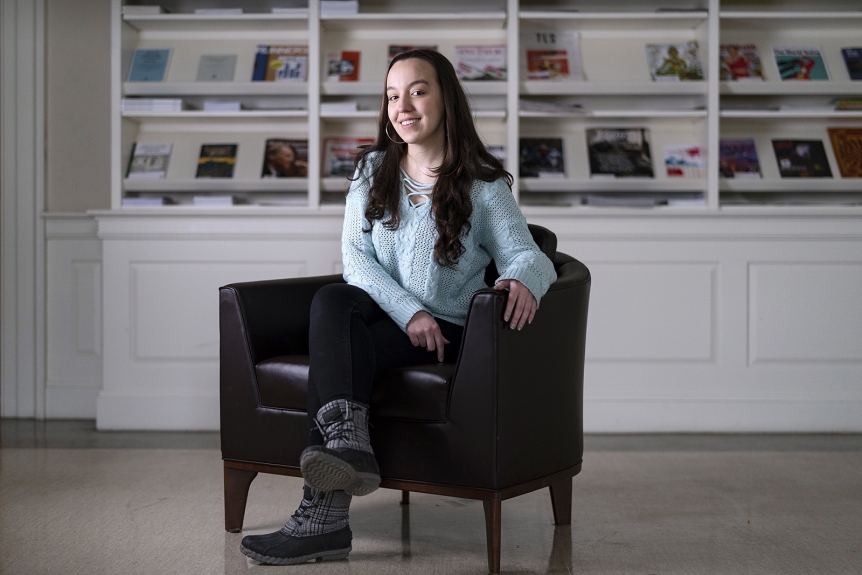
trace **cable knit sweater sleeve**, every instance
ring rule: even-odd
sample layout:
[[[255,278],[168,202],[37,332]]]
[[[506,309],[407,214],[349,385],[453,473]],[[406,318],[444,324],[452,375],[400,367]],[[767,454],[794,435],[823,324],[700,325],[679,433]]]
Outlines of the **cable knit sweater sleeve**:
[[[494,260],[501,273],[495,284],[507,279],[514,279],[525,285],[539,302],[557,277],[553,263],[538,247],[533,240],[525,218],[518,207],[510,190],[503,180],[499,180],[484,188],[483,199],[483,223],[488,234],[483,237],[482,243]]]
[[[343,276],[346,282],[362,289],[405,331],[408,321],[419,311],[427,311],[418,299],[407,291],[383,268],[378,260],[371,233],[363,232],[370,227],[364,214],[370,187],[370,162],[366,162],[365,168],[358,179],[353,182],[347,197],[342,237]]]

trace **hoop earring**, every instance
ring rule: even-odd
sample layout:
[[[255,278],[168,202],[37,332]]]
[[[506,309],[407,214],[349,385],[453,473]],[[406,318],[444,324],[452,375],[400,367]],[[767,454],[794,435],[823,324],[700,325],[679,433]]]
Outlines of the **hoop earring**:
[[[385,128],[385,132],[387,136],[392,142],[400,145],[405,143],[402,138],[400,142],[396,140],[391,137],[388,131],[388,127],[392,124],[388,122]],[[397,132],[396,130],[396,134],[397,136]]]

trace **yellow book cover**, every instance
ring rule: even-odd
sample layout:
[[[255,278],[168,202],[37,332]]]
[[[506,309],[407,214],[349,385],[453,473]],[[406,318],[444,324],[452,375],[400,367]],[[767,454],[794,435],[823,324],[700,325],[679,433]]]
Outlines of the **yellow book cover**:
[[[828,128],[828,132],[839,169],[842,178],[857,178],[862,177],[862,128]]]

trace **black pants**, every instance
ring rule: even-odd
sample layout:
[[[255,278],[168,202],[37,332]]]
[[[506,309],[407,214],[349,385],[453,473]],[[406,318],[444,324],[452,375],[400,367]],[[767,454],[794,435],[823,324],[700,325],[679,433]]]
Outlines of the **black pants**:
[[[363,289],[346,284],[329,284],[316,292],[311,308],[309,340],[310,364],[308,391],[308,414],[311,433],[310,445],[322,444],[322,437],[312,421],[320,407],[336,399],[346,399],[370,405],[373,381],[376,374],[387,369],[438,362],[437,351],[429,352],[424,347],[414,346],[407,335],[376,303]],[[463,327],[435,317],[445,339],[451,342],[444,347],[444,363],[456,363],[463,332]]]

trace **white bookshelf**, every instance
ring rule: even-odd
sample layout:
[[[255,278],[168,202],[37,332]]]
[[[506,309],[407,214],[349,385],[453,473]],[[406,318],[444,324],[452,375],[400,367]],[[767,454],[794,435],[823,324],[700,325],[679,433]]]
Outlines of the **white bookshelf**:
[[[524,206],[565,198],[575,211],[584,194],[654,195],[659,198],[702,198],[700,210],[717,211],[736,203],[740,196],[767,204],[785,192],[799,196],[825,190],[862,199],[860,179],[842,179],[826,133],[826,127],[862,127],[862,111],[836,111],[825,107],[836,98],[862,98],[862,82],[849,79],[839,48],[861,45],[862,10],[850,0],[826,0],[814,11],[803,1],[625,0],[611,4],[581,0],[485,0],[467,5],[451,0],[430,4],[416,0],[362,0],[359,14],[320,14],[318,0],[310,0],[292,14],[272,14],[273,0],[246,1],[244,15],[195,15],[193,9],[208,6],[204,0],[164,0],[171,13],[154,15],[122,15],[122,0],[113,0],[113,209],[121,209],[123,197],[165,194],[181,205],[194,193],[234,192],[247,201],[271,195],[274,203],[282,194],[289,203],[304,193],[303,210],[335,209],[347,184],[339,178],[321,178],[321,148],[324,138],[374,136],[386,66],[386,46],[434,44],[452,60],[459,44],[507,44],[509,74],[506,82],[464,82],[480,133],[487,143],[507,147],[507,167],[516,177],[513,193]],[[585,131],[599,127],[649,129],[654,178],[590,179]],[[527,81],[519,43],[522,32],[540,30],[578,32],[583,81]],[[797,181],[777,176],[771,138],[821,138],[827,147],[833,178]],[[705,80],[655,83],[650,77],[644,54],[644,44],[698,41]],[[307,82],[251,82],[255,49],[258,44],[309,45],[309,74]],[[270,183],[258,178],[264,140],[276,137],[309,140],[309,178]],[[518,178],[519,141],[523,137],[551,137],[563,139],[567,174],[560,181]],[[779,44],[817,44],[822,46],[830,77],[828,81],[781,82],[770,49]],[[724,180],[717,167],[720,138],[755,137],[763,176],[758,180]],[[209,182],[192,177],[200,145],[220,138],[242,140],[235,177],[229,182]],[[723,43],[756,43],[767,78],[762,82],[724,82],[718,78],[718,48]],[[130,152],[135,141],[174,142],[168,176],[162,181],[125,180]],[[120,98],[181,98],[197,107],[205,99],[242,101],[242,111],[121,112]],[[705,177],[685,180],[665,176],[663,145],[696,144],[706,151]],[[137,47],[172,49],[166,82],[126,82],[131,55]],[[234,82],[195,82],[196,68],[202,54],[238,54]],[[362,53],[358,82],[328,82],[324,69],[327,53],[352,49]],[[521,99],[552,103],[581,103],[583,113],[538,112],[518,109]],[[357,111],[321,111],[321,103],[357,101]]]

